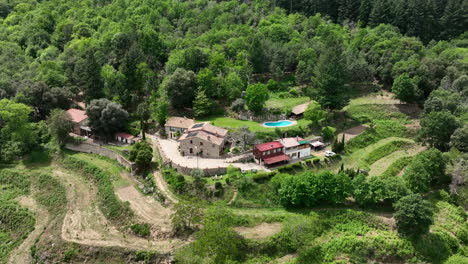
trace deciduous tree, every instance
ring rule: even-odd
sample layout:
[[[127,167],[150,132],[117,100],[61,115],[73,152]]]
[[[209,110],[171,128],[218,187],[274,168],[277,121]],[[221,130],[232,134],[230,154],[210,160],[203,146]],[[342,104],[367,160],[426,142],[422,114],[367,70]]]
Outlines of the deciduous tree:
[[[419,132],[418,138],[432,147],[435,147],[441,150],[447,150],[450,140],[450,138],[454,131],[459,127],[459,123],[455,117],[449,111],[445,110],[438,112],[432,112],[425,115],[421,120],[421,128]]]
[[[249,109],[250,110],[255,113],[258,114],[262,111],[266,101],[267,101],[269,96],[268,91],[268,90],[264,84],[258,83],[256,84],[248,85],[245,98],[246,104]]]
[[[420,194],[412,194],[402,198],[396,203],[394,207],[396,211],[394,215],[398,229],[398,231],[404,234],[412,236],[413,235],[418,235],[427,232],[429,228],[433,221],[432,218],[432,211],[428,202],[424,201]]]

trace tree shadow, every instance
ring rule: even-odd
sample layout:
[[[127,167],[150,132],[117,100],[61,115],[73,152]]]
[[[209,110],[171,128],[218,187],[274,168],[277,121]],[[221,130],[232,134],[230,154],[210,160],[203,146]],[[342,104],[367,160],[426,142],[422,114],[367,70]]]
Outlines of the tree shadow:
[[[431,232],[425,234],[418,237],[411,238],[410,240],[416,252],[422,257],[426,260],[432,263],[436,264],[443,263],[451,255],[453,250],[449,247],[448,242],[440,233],[429,233]]]
[[[39,169],[43,168],[48,167],[50,166],[52,162],[52,158],[48,152],[42,149],[37,149],[39,150],[34,150],[26,156],[23,162],[24,166],[29,169]]]

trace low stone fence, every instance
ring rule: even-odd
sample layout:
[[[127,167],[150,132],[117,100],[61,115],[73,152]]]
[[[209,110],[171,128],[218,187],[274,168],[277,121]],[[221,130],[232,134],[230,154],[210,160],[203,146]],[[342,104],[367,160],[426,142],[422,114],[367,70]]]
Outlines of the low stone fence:
[[[135,165],[121,155],[112,150],[105,148],[100,145],[93,142],[87,141],[86,141],[79,144],[75,144],[69,143],[65,145],[66,148],[75,151],[79,152],[92,153],[104,156],[112,159],[117,161],[119,164],[130,170],[131,170],[135,169]]]

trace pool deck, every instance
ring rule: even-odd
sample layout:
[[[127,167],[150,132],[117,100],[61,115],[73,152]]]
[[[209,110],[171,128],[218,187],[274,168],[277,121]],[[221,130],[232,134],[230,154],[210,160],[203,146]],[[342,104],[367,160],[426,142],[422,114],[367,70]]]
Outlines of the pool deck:
[[[272,128],[281,128],[288,127],[292,126],[297,125],[297,121],[295,120],[279,120],[275,121],[270,121],[264,122],[261,124],[263,127]],[[287,121],[292,123],[291,124],[282,126],[269,126],[265,125],[266,123],[281,122],[283,121]]]

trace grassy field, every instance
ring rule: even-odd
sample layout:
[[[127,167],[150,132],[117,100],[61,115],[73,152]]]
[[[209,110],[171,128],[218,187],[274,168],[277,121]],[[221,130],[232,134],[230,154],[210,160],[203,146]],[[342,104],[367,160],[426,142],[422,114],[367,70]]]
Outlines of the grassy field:
[[[130,151],[132,147],[129,145],[104,145],[104,147],[114,151],[118,153],[126,158],[128,158],[128,154],[125,152],[129,152]]]
[[[301,97],[287,98],[280,98],[272,96],[271,96],[269,100],[266,101],[266,107],[269,108],[280,109],[291,110],[294,106],[305,103],[306,102],[310,100],[310,98],[306,96]]]
[[[69,152],[71,153],[67,153],[72,156],[88,162],[106,171],[112,175],[112,181],[114,188],[118,188],[127,186],[131,184],[128,180],[121,178],[120,173],[122,172],[123,168],[114,161],[102,156],[97,155],[93,154],[81,153]]]
[[[252,132],[270,132],[275,130],[275,128],[263,127],[259,122],[244,120],[238,120],[233,118],[227,117],[208,117],[210,118],[200,119],[196,122],[205,122],[209,121],[214,125],[228,129],[235,129],[239,128],[243,126],[247,126]],[[283,128],[280,129],[285,130],[299,126],[305,126],[311,123],[309,120],[302,119],[297,120],[297,125]]]

